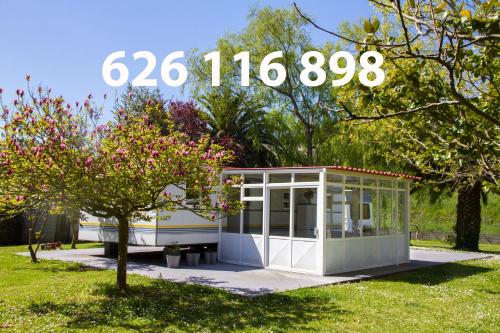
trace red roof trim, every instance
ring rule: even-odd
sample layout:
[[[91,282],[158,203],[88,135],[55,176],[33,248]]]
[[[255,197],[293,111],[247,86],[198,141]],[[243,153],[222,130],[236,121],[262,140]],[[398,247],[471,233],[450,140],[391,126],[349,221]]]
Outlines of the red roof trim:
[[[298,167],[273,167],[251,168],[247,168],[227,167],[223,170],[230,170],[234,171],[241,170],[241,171],[248,170],[273,170],[296,169],[320,169],[324,168],[332,170],[348,171],[349,172],[366,174],[370,174],[386,176],[400,178],[404,178],[412,180],[419,180],[422,178],[420,177],[404,174],[385,171],[372,170],[360,168],[341,166],[302,166]]]

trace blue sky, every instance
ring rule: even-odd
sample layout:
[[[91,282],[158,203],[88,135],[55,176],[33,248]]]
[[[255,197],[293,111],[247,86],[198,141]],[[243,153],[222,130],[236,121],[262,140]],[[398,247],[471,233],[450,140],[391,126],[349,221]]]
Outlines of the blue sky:
[[[228,0],[208,1],[102,1],[92,0],[82,1],[58,0],[48,1],[0,0],[0,85],[4,90],[4,102],[10,103],[14,97],[15,88],[25,88],[24,75],[30,73],[35,84],[41,83],[52,88],[54,92],[70,101],[82,100],[90,91],[97,97],[106,93],[111,97],[122,90],[107,86],[101,76],[102,63],[107,55],[118,50],[125,50],[127,54],[130,79],[136,76],[143,68],[144,60],[133,62],[131,54],[140,50],[149,50],[157,56],[157,66],[151,77],[157,78],[159,87],[166,97],[187,98],[189,91],[182,92],[180,88],[167,88],[160,79],[159,66],[164,56],[173,51],[183,50],[187,53],[191,49],[207,50],[213,48],[216,40],[228,32],[238,31],[245,27],[248,11],[253,6],[287,7],[292,5],[292,0],[264,1],[232,1]],[[371,9],[366,0],[296,0],[300,7],[326,27],[334,28],[343,21],[352,21],[370,15]],[[313,40],[319,43],[332,39],[324,33],[313,31]],[[106,105],[111,107],[111,100]]]

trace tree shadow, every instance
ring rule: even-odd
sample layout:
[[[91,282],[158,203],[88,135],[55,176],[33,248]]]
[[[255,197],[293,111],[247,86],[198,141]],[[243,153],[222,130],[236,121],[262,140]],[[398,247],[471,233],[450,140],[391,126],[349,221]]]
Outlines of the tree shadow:
[[[57,303],[53,302],[31,303],[27,310],[32,314],[43,315],[55,312],[70,318],[66,325],[70,329],[103,328],[107,327],[122,328],[153,332],[172,329],[179,329],[185,331],[222,331],[265,328],[280,331],[291,329],[305,330],[310,322],[319,319],[327,313],[331,316],[345,316],[349,311],[339,309],[330,296],[320,293],[301,293],[295,296],[280,293],[251,297],[245,297],[232,294],[217,289],[183,283],[156,280],[147,285],[131,285],[125,294],[120,294],[112,283],[102,283],[95,286],[92,294],[99,300],[82,303]]]
[[[433,285],[437,285],[457,279],[466,278],[475,275],[493,271],[494,269],[485,267],[477,266],[469,264],[465,264],[458,262],[453,263],[439,264],[424,268],[420,268],[410,271],[386,276],[378,279],[383,281],[404,282],[414,284]]]

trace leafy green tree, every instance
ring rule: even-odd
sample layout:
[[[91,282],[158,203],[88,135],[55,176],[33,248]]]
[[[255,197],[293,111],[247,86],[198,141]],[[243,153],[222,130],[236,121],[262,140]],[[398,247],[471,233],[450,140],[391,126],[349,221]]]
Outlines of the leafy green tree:
[[[350,121],[365,122],[386,119],[387,129],[400,134],[400,138],[390,145],[391,152],[388,157],[401,159],[421,171],[436,189],[446,187],[458,190],[456,233],[456,248],[477,250],[481,217],[480,194],[490,189],[498,190],[498,131],[500,123],[500,103],[497,76],[500,64],[498,49],[500,39],[498,21],[498,6],[496,1],[426,1],[372,0],[373,4],[379,15],[364,21],[362,25],[338,32],[326,30],[301,13],[303,18],[322,30],[356,47],[357,51],[377,50],[384,55],[386,76],[384,85],[374,88],[365,88],[354,80],[351,98],[340,100],[341,107],[325,107]],[[359,31],[365,31],[361,39]]]
[[[254,10],[250,13],[247,27],[242,32],[230,34],[218,40],[216,49],[221,53],[221,85],[233,92],[237,95],[239,90],[244,90],[248,96],[262,104],[268,110],[277,110],[291,114],[301,126],[304,141],[299,144],[303,147],[293,147],[304,153],[293,164],[313,165],[314,161],[314,149],[318,142],[316,136],[319,126],[329,118],[336,118],[321,108],[320,103],[331,104],[335,102],[330,86],[326,84],[315,87],[308,87],[301,82],[300,77],[303,67],[301,60],[302,55],[309,51],[319,51],[328,59],[332,52],[334,46],[330,44],[319,46],[312,44],[307,28],[307,22],[298,15],[292,8],[280,9],[265,8],[260,10]],[[208,95],[211,90],[217,90],[221,87],[210,87],[211,72],[209,63],[204,61],[202,56],[197,55],[191,59],[192,74],[194,78],[192,84],[194,96]],[[273,63],[280,63],[286,71],[286,78],[283,83],[277,86],[271,86],[265,83],[265,79],[261,74],[261,63],[268,54],[277,51],[282,51],[282,57],[275,59]],[[249,64],[249,86],[241,88],[241,61],[235,62],[232,56],[244,51],[248,51],[250,55]],[[277,75],[275,71],[270,71],[269,77],[275,80]],[[328,70],[326,81],[332,76]],[[314,74],[308,77],[314,79]]]

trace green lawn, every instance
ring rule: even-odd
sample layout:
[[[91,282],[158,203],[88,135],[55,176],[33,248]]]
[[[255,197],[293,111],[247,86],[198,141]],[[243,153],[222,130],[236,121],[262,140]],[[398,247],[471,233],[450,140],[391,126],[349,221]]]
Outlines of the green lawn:
[[[452,249],[454,244],[436,240],[411,240],[411,244],[412,246],[432,248],[439,249]],[[491,253],[496,254],[500,254],[500,244],[479,243],[479,250],[483,252]]]
[[[353,332],[367,331],[378,332],[497,332],[500,325],[500,262],[498,258],[455,263],[369,281],[300,290],[253,298],[240,297],[212,288],[154,280],[134,275],[130,276],[130,290],[126,296],[117,296],[113,288],[115,276],[114,271],[87,269],[77,264],[49,261],[31,265],[28,258],[13,254],[26,249],[18,247],[0,247],[0,332],[37,332],[81,330],[114,332],[129,331],[153,332],[164,331],[172,332],[185,331],[199,332],[222,331],[309,331],[330,332],[334,331]]]

